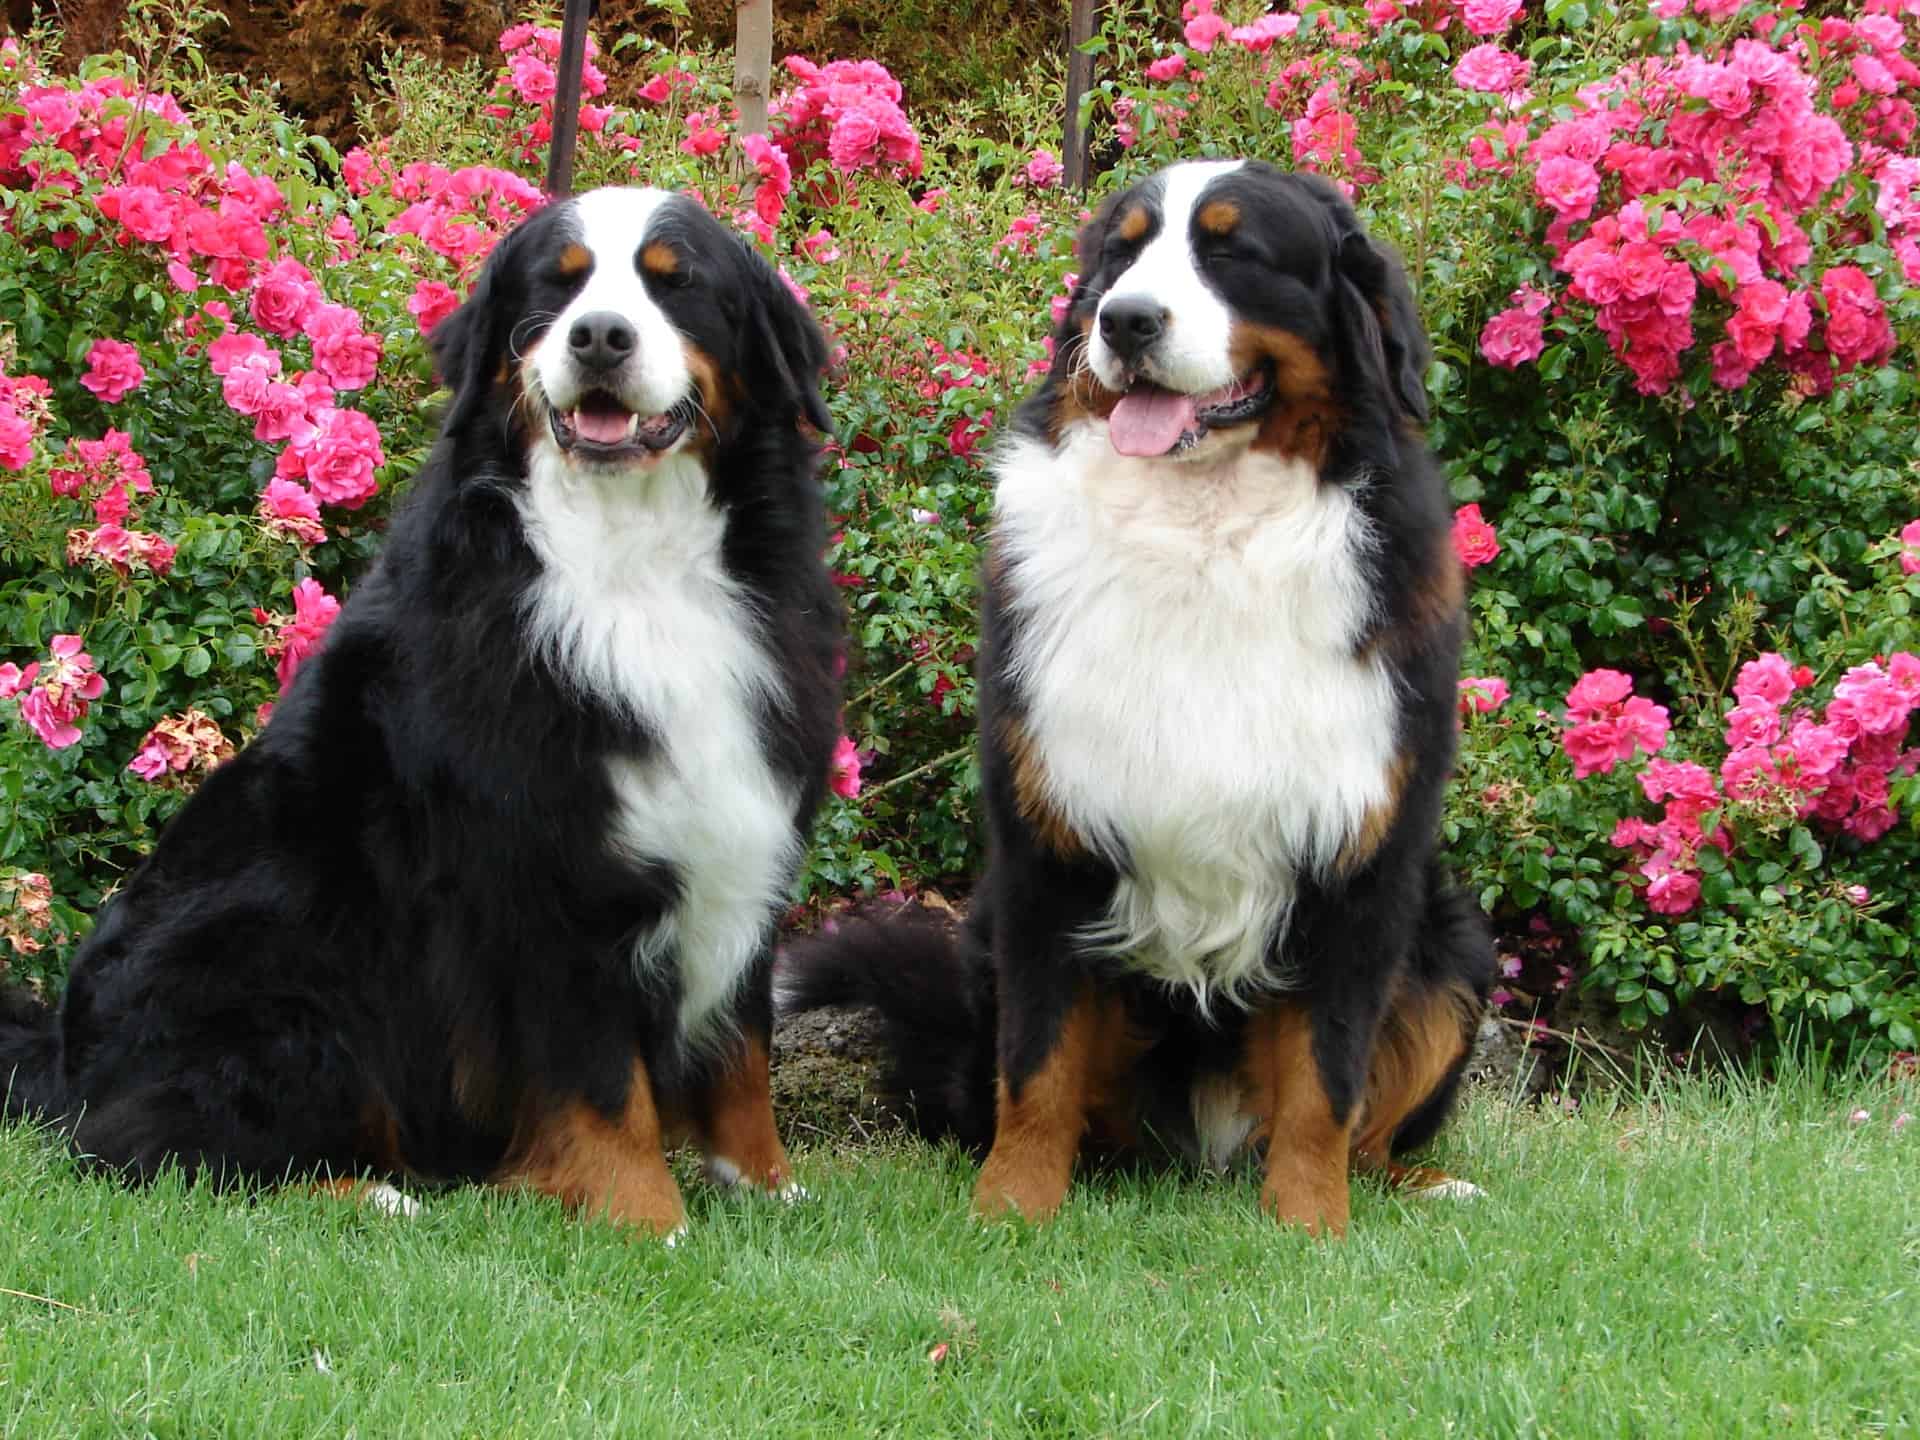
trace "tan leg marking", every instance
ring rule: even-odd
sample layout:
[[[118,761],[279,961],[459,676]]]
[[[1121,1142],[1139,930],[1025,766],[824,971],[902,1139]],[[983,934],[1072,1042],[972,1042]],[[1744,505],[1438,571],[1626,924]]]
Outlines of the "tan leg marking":
[[[1140,1046],[1129,1025],[1123,1000],[1086,986],[1064,1017],[1052,1051],[1016,1095],[1003,1077],[998,1086],[995,1143],[976,1184],[973,1210],[983,1217],[1016,1212],[1032,1222],[1050,1218],[1065,1197],[1083,1137],[1096,1117],[1112,1129],[1117,1097]]]
[[[604,1216],[615,1223],[669,1236],[685,1226],[682,1198],[665,1161],[661,1123],[644,1063],[635,1060],[625,1109],[615,1118],[578,1099],[569,1100],[536,1120],[496,1179],[501,1185],[529,1187],[559,1199],[567,1208]]]
[[[790,1184],[790,1163],[776,1130],[771,1103],[769,1055],[764,1041],[759,1036],[749,1036],[736,1063],[722,1074],[699,1102],[702,1119],[698,1132],[710,1175],[722,1183],[747,1183],[775,1193],[783,1193]]]
[[[1343,1123],[1336,1120],[1312,1050],[1311,1026],[1305,1008],[1286,1003],[1249,1021],[1246,1064],[1250,1097],[1264,1115],[1267,1138],[1266,1172],[1261,1194],[1261,1206],[1283,1224],[1301,1225],[1312,1235],[1344,1236],[1349,1218],[1348,1157],[1354,1116]]]

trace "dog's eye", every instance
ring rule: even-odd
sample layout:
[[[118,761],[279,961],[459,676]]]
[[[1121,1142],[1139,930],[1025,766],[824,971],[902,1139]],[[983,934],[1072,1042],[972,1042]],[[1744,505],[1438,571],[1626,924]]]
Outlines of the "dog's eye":
[[[1269,264],[1268,257],[1256,246],[1237,234],[1211,238],[1202,245],[1202,259],[1223,263],[1254,265]]]
[[[666,289],[682,289],[693,283],[695,277],[688,257],[663,242],[654,241],[644,245],[635,256],[635,267],[645,280],[656,283]]]

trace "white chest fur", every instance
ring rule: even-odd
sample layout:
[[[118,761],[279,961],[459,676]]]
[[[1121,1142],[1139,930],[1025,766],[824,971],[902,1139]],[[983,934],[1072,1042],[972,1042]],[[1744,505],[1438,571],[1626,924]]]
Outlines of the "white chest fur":
[[[709,501],[704,470],[694,456],[671,455],[643,474],[584,475],[552,455],[537,455],[520,512],[545,572],[528,599],[529,634],[584,691],[628,708],[660,741],[645,759],[615,756],[608,761],[619,807],[609,844],[622,856],[673,865],[681,880],[681,896],[661,924],[642,938],[633,962],[642,969],[677,960],[682,996],[679,1018],[683,1035],[700,1040],[767,940],[769,923],[791,883],[799,858],[795,796],[771,772],[757,733],[756,717],[785,703],[756,617],[721,565],[724,518]]]
[[[1360,564],[1369,540],[1366,518],[1346,491],[1321,484],[1306,465],[1242,451],[1210,466],[1124,459],[1111,450],[1102,426],[1086,425],[1056,453],[1041,441],[1014,441],[997,457],[996,535],[1019,639],[1011,665],[1029,705],[1028,726],[1056,810],[1082,837],[1124,859],[1123,876],[1107,917],[1087,942],[1170,984],[1191,989],[1203,1007],[1276,981],[1265,961],[1287,926],[1299,876],[1325,872],[1372,808],[1387,801],[1395,742],[1394,680],[1382,664],[1353,653],[1373,602]]]

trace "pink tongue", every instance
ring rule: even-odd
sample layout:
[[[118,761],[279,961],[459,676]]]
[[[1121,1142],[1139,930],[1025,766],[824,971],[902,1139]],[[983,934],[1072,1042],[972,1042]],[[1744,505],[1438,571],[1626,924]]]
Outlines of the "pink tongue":
[[[624,411],[596,409],[579,409],[573,416],[574,427],[580,437],[596,443],[612,445],[624,442],[627,437],[628,414]]]
[[[1111,444],[1122,455],[1143,457],[1163,455],[1172,449],[1186,431],[1197,428],[1196,397],[1159,388],[1142,385],[1122,396],[1116,404],[1109,418]]]

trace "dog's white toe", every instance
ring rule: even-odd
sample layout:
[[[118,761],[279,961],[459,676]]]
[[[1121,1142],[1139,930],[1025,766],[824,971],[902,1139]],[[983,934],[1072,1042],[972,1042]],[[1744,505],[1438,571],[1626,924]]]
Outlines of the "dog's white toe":
[[[421,1213],[421,1204],[385,1181],[369,1186],[364,1196],[365,1204],[385,1215],[412,1218]]]
[[[1486,1193],[1481,1187],[1467,1180],[1451,1177],[1438,1183],[1407,1192],[1412,1198],[1425,1199],[1470,1200],[1484,1198]]]

